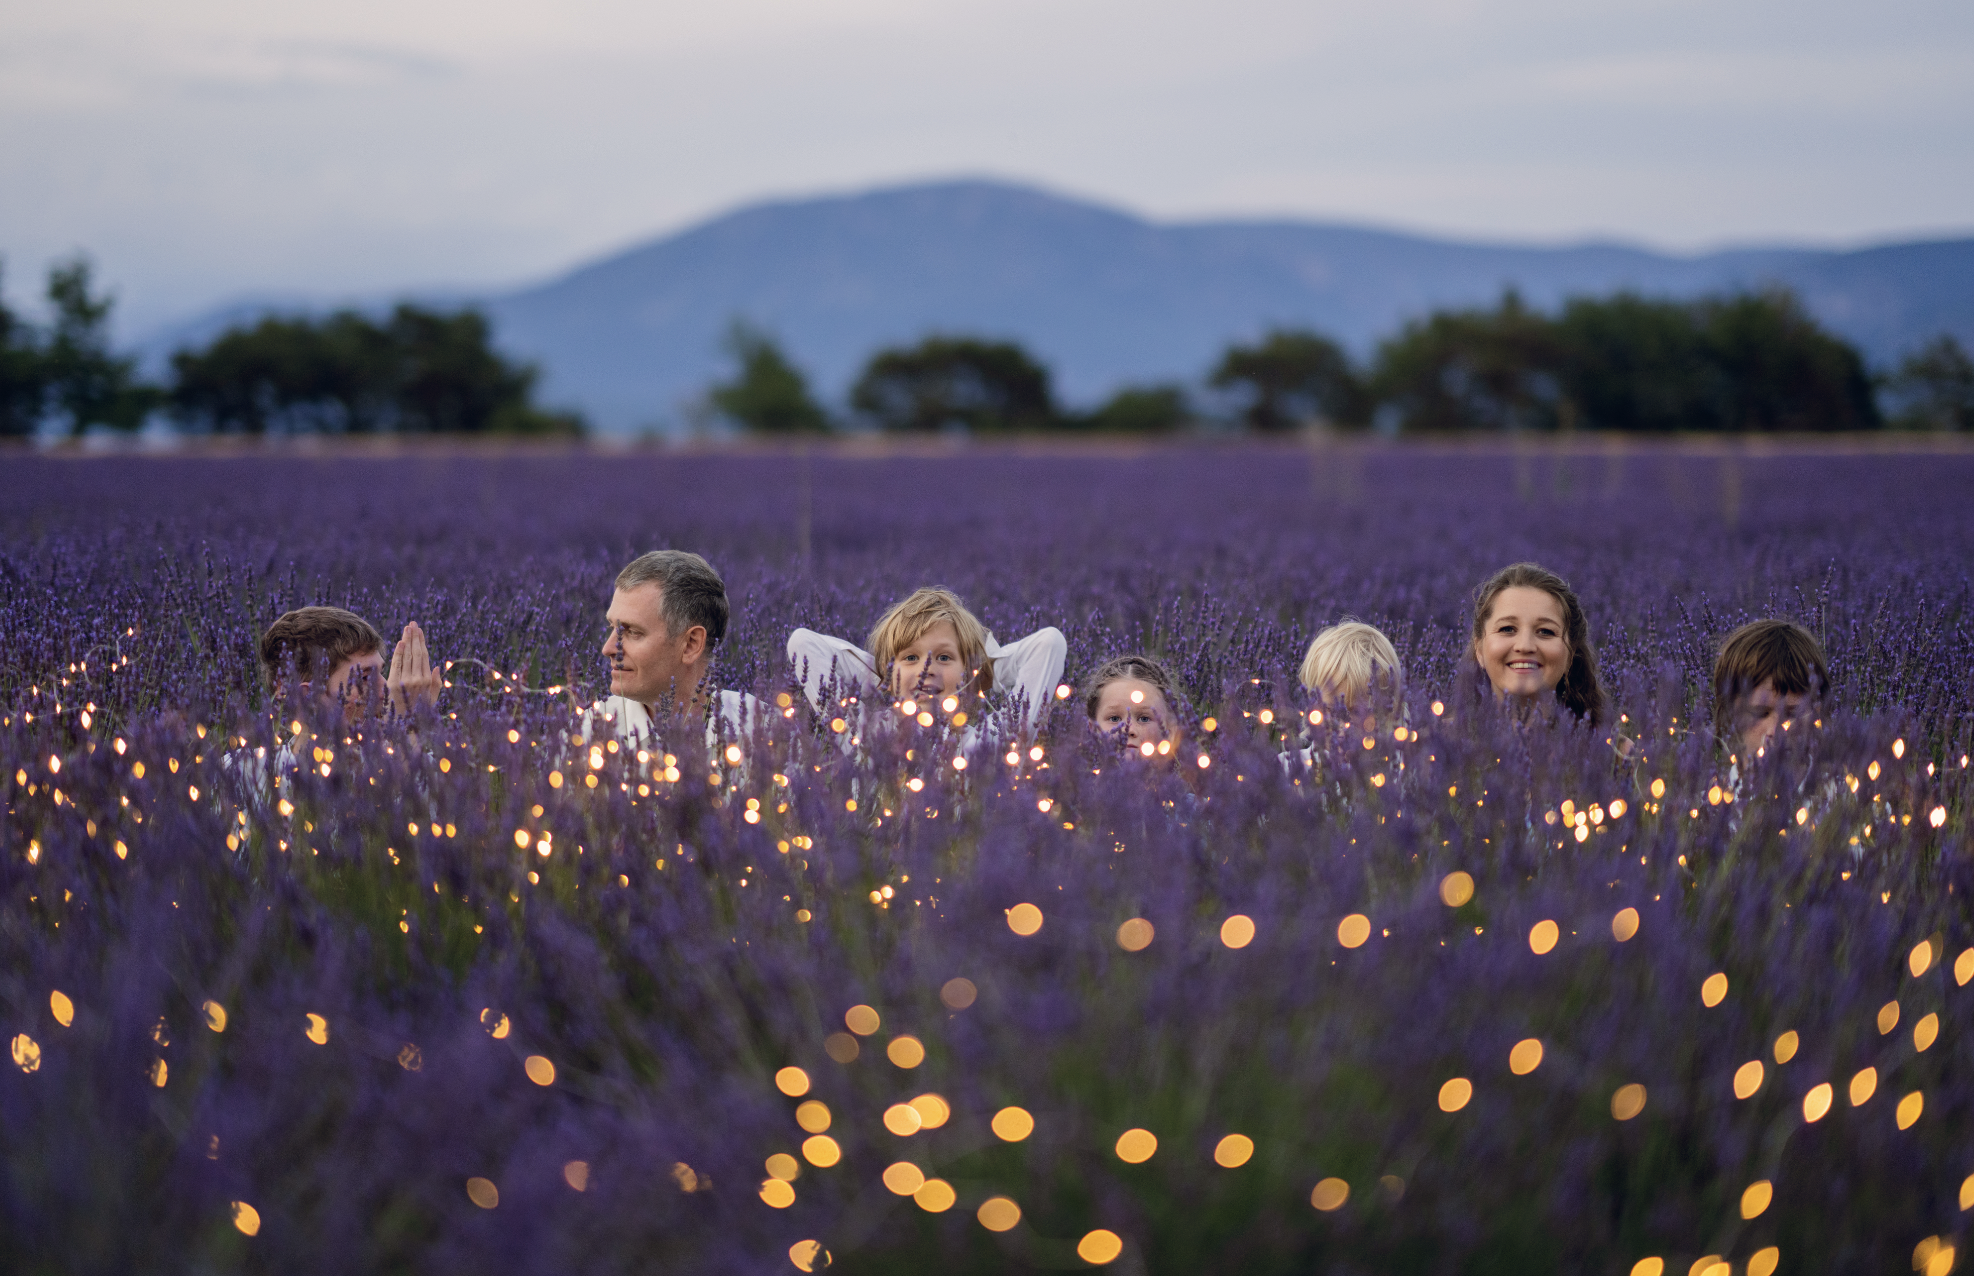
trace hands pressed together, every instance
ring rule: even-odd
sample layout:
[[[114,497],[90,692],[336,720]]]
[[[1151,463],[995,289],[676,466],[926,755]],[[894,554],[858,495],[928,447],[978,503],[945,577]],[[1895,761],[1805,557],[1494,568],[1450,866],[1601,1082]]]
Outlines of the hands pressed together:
[[[442,665],[430,656],[422,629],[415,621],[405,626],[400,639],[393,650],[386,684],[394,712],[408,714],[415,708],[431,708],[436,704],[443,682]]]

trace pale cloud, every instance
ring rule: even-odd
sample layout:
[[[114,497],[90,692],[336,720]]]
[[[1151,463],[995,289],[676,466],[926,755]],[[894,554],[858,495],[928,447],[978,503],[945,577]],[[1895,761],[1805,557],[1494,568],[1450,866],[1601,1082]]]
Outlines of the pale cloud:
[[[1030,179],[1160,216],[1301,214],[1519,239],[1611,234],[1678,248],[1770,237],[1835,243],[1974,224],[1974,11],[1943,0],[1897,0],[1871,7],[1829,0],[1616,0],[1593,6],[1555,0],[1139,0],[733,0],[719,5],[592,0],[558,4],[413,0],[26,3],[0,0],[0,243],[16,298],[52,254],[92,249],[140,325],[246,291],[366,293],[403,286],[512,283],[754,198],[966,173]]]

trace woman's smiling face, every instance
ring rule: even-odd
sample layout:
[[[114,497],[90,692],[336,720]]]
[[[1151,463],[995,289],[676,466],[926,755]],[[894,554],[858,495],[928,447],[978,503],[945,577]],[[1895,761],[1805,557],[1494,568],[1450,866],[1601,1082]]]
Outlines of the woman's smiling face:
[[[1474,656],[1498,696],[1530,697],[1554,691],[1571,664],[1572,656],[1568,640],[1562,601],[1544,590],[1522,586],[1504,588],[1494,600],[1480,637],[1474,642]]]

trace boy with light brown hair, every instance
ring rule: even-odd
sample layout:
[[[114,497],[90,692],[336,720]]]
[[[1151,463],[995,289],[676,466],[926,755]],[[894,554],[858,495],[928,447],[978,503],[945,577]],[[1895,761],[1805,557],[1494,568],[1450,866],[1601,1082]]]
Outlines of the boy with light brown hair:
[[[430,658],[422,630],[416,622],[407,623],[392,656],[388,675],[384,674],[383,641],[379,632],[364,619],[342,608],[310,605],[284,613],[268,629],[259,642],[260,663],[274,697],[284,700],[290,692],[289,677],[296,678],[299,690],[325,706],[339,705],[346,719],[362,718],[387,693],[392,710],[400,714],[435,704],[444,679]]]
[[[1717,736],[1746,761],[1764,754],[1779,732],[1789,732],[1817,713],[1830,688],[1827,661],[1821,643],[1806,628],[1789,621],[1768,617],[1736,628],[1723,642],[1713,670],[1714,713]]]

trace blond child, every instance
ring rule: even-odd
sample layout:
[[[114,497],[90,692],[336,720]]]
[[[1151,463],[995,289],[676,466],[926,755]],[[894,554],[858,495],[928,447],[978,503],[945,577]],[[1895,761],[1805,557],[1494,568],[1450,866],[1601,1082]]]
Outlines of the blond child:
[[[989,734],[1033,735],[1053,702],[1066,657],[1066,640],[1059,630],[1050,626],[1003,646],[952,591],[939,587],[923,587],[890,608],[871,630],[867,649],[802,627],[791,633],[786,654],[812,705],[826,717],[837,717],[878,696],[925,725],[964,713],[957,725],[971,731],[995,723]],[[1005,700],[999,707],[987,701],[990,691]]]
[[[1303,687],[1317,694],[1328,712],[1350,722],[1395,711],[1403,690],[1403,666],[1389,638],[1372,626],[1358,621],[1346,621],[1321,630],[1310,643],[1298,674]]]

